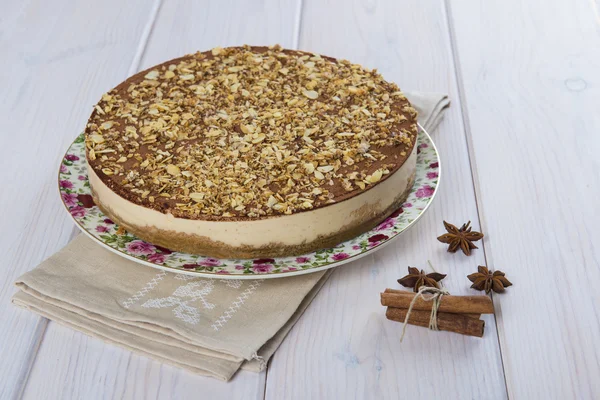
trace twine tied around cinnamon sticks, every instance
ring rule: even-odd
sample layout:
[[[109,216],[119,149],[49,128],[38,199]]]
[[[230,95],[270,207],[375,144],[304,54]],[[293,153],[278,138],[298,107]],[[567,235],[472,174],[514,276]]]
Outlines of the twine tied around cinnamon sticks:
[[[437,314],[443,295],[449,295],[449,291],[444,288],[440,289],[433,287],[421,286],[411,302],[407,311],[403,326],[400,342],[403,340],[411,313],[414,305],[419,298],[420,298],[427,302],[431,301],[432,303],[429,325],[429,329],[434,330],[439,330],[437,322]],[[425,293],[431,293],[432,297],[425,297]]]

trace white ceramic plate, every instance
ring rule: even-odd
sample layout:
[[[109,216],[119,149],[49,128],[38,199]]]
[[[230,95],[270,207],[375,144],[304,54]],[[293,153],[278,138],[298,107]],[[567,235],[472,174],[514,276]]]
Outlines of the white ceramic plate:
[[[440,177],[439,157],[434,144],[429,135],[419,126],[417,166],[415,182],[412,190],[403,206],[377,227],[355,238],[331,248],[320,250],[300,256],[243,260],[239,259],[216,259],[208,257],[172,251],[144,241],[128,233],[117,234],[118,226],[107,217],[93,202],[86,167],[84,139],[83,133],[72,143],[61,163],[59,174],[59,189],[63,203],[81,230],[87,235],[109,250],[138,263],[151,267],[190,275],[228,279],[267,279],[305,274],[339,266],[367,255],[390,243],[404,232],[420,218],[430,205],[437,191]]]

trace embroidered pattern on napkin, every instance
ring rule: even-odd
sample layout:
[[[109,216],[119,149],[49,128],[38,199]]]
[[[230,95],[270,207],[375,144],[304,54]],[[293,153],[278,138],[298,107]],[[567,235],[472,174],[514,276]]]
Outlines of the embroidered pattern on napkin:
[[[225,305],[225,310],[211,323],[211,327],[217,332],[224,327],[232,318],[249,297],[253,295],[263,282],[262,280],[245,281],[239,280],[221,280],[197,278],[187,275],[173,275],[161,270],[136,293],[121,303],[124,307],[133,311],[138,307],[159,309],[164,308],[172,309],[173,315],[187,324],[195,325],[200,321],[201,309],[210,310],[215,309],[215,303],[210,302],[210,296],[216,286],[221,286],[238,291],[239,295],[233,299],[230,304]],[[181,285],[176,287],[172,294],[166,297],[160,297],[166,295],[158,289],[159,285],[165,278],[183,281]],[[217,288],[221,290],[225,288]]]

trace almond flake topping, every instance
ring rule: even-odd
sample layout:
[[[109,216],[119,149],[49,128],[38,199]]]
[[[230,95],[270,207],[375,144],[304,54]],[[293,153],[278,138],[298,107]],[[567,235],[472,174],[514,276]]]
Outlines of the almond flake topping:
[[[385,81],[378,72],[343,60],[336,60],[309,53],[285,50],[278,46],[260,48],[244,47],[216,48],[204,53],[198,53],[156,66],[129,79],[126,83],[104,95],[96,106],[86,128],[87,155],[91,165],[126,191],[132,201],[186,218],[206,218],[257,217],[300,212],[336,202],[365,190],[383,180],[401,164],[412,150],[416,139],[416,112],[396,85]]]

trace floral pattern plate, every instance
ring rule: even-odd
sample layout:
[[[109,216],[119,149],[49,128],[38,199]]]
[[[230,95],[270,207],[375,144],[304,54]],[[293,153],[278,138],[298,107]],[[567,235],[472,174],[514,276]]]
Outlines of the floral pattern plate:
[[[219,259],[177,252],[143,241],[131,234],[119,231],[119,227],[97,208],[93,201],[87,174],[84,139],[83,133],[72,144],[61,162],[59,174],[59,189],[63,203],[81,230],[88,236],[106,248],[126,258],[144,265],[183,274],[226,279],[265,279],[305,274],[339,266],[369,254],[388,244],[415,223],[423,214],[431,203],[436,193],[440,177],[440,169],[438,153],[429,135],[419,126],[417,168],[414,186],[405,203],[386,220],[372,230],[331,248],[319,250],[302,256],[256,259]]]

